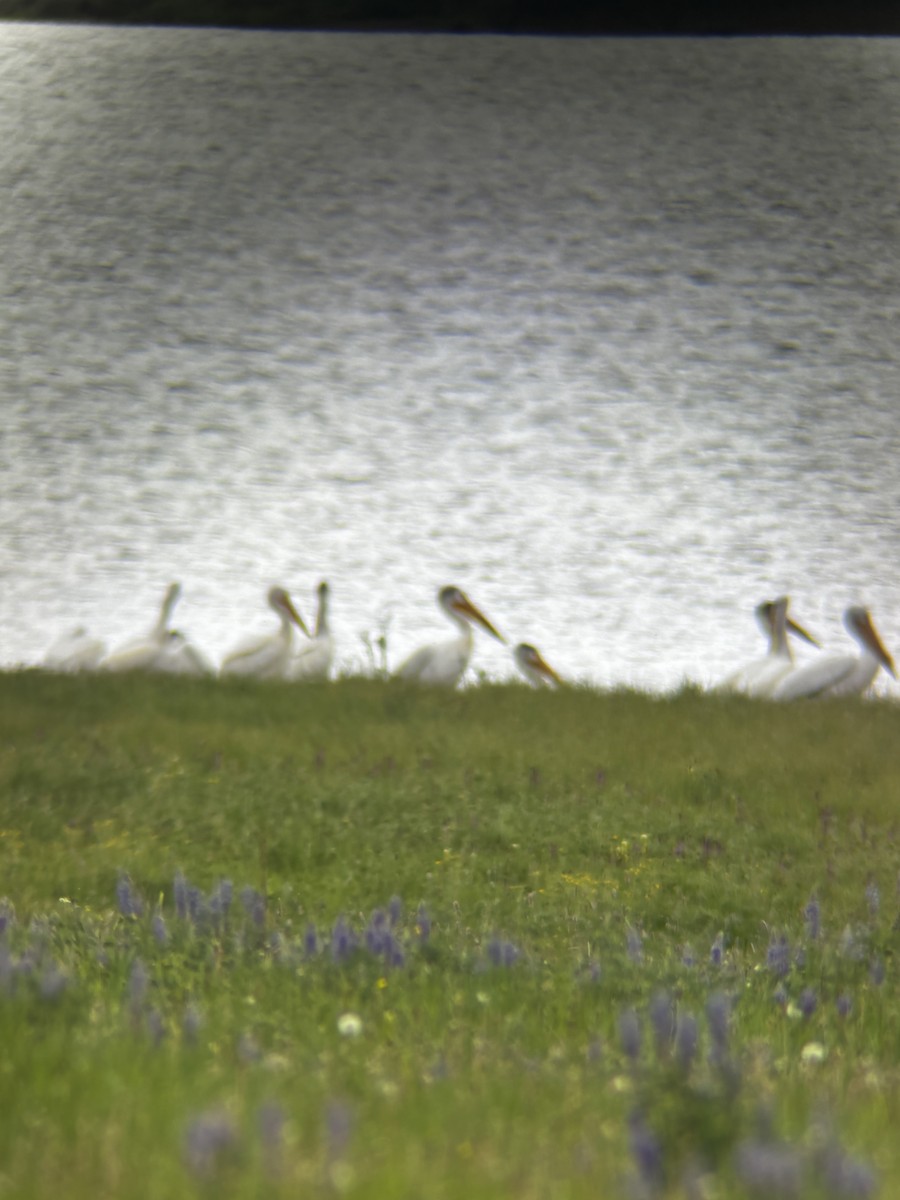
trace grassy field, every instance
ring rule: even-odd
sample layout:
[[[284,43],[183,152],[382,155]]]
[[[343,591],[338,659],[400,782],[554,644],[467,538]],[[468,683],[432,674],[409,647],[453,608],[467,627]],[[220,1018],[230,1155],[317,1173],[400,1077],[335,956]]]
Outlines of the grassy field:
[[[0,675],[0,1113],[0,1197],[318,1197],[436,1198],[756,1197],[891,1197],[900,1194],[900,1005],[897,946],[900,706],[849,701],[785,706],[685,692],[670,698],[491,685],[448,694],[359,679],[306,687],[156,678],[58,677],[31,672]]]

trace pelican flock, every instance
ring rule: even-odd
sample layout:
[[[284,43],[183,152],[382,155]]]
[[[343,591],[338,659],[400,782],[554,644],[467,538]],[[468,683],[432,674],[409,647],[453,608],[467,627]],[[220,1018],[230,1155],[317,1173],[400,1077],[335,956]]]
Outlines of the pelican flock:
[[[59,637],[46,652],[42,666],[49,671],[161,672],[186,675],[243,676],[299,682],[329,679],[334,664],[335,641],[330,622],[330,585],[324,581],[318,583],[315,631],[311,634],[284,587],[274,586],[267,593],[267,603],[280,622],[274,632],[242,638],[223,658],[218,670],[180,632],[170,627],[172,613],[181,596],[181,584],[172,582],[166,590],[157,618],[148,632],[106,652],[104,642],[80,626]],[[844,612],[844,626],[860,647],[859,653],[823,654],[819,641],[789,615],[789,598],[785,595],[756,605],[755,617],[767,640],[767,653],[731,672],[714,690],[783,702],[818,696],[865,695],[882,669],[896,680],[895,664],[876,629],[868,609],[855,605]],[[476,628],[506,646],[507,639],[458,585],[443,586],[436,595],[439,608],[456,628],[456,635],[418,647],[393,671],[394,678],[416,684],[453,688],[463,679],[474,654]],[[511,650],[511,662],[522,678],[535,688],[558,688],[564,680],[531,642],[520,641]],[[790,639],[800,640],[819,651],[811,660],[796,664]]]

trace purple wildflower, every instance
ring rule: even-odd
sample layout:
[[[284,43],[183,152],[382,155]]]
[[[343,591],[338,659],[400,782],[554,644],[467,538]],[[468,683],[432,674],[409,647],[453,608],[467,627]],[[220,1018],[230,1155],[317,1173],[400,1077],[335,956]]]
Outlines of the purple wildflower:
[[[730,1004],[727,996],[721,992],[715,992],[709,998],[706,1005],[706,1016],[713,1044],[714,1056],[718,1059],[723,1058],[727,1051],[730,1028]]]
[[[515,964],[520,956],[520,952],[514,944],[495,936],[487,943],[487,955],[491,964],[496,967],[510,967]]]
[[[328,1156],[332,1161],[342,1158],[348,1149],[353,1129],[353,1115],[349,1106],[339,1101],[333,1100],[328,1103],[325,1110],[325,1128]]]
[[[261,1144],[263,1149],[265,1166],[269,1176],[280,1175],[284,1129],[286,1121],[284,1110],[276,1102],[266,1102],[259,1108],[257,1120]]]
[[[339,917],[332,930],[331,943],[331,953],[333,961],[338,964],[345,962],[353,953],[357,945],[357,938],[353,931],[343,917]]]
[[[630,1008],[622,1012],[619,1019],[619,1034],[623,1052],[632,1062],[636,1062],[639,1056],[641,1047],[641,1029],[639,1019],[634,1009]]]
[[[773,1195],[786,1198],[799,1197],[802,1193],[804,1178],[804,1161],[801,1153],[787,1144],[751,1141],[747,1140],[738,1146],[735,1158],[735,1165],[738,1177],[752,1195],[767,1196]]]
[[[133,962],[129,976],[128,985],[128,993],[129,1003],[133,1013],[139,1011],[145,999],[149,985],[149,977],[146,967],[141,959],[137,958]]]
[[[798,1006],[804,1018],[809,1019],[815,1013],[818,1003],[816,992],[813,988],[809,987],[804,989],[799,998],[798,1002]]]
[[[629,1144],[639,1177],[644,1187],[652,1193],[661,1193],[665,1179],[662,1143],[656,1134],[651,1130],[642,1114],[636,1111],[629,1118]]]
[[[184,1152],[187,1165],[194,1174],[201,1176],[207,1176],[213,1172],[227,1155],[236,1147],[237,1137],[235,1128],[231,1120],[225,1113],[210,1111],[197,1117],[189,1124],[185,1138]]]
[[[58,968],[55,964],[50,964],[43,974],[40,984],[40,994],[43,999],[50,1001],[55,1001],[61,996],[67,985],[67,978]]]
[[[876,986],[883,984],[885,977],[885,964],[882,958],[876,957],[871,961],[869,973],[872,983]]]
[[[852,999],[848,993],[842,993],[836,1000],[836,1006],[839,1017],[847,1018],[852,1010]]]
[[[877,1179],[874,1170],[867,1164],[844,1154],[839,1146],[831,1146],[825,1153],[822,1165],[822,1173],[827,1195],[835,1200],[866,1200],[875,1195],[877,1188]]]
[[[233,896],[233,886],[230,880],[222,880],[214,891],[210,895],[207,907],[215,925],[219,925],[227,919]]]
[[[673,1001],[668,993],[662,991],[656,993],[651,1000],[649,1010],[650,1021],[654,1031],[657,1053],[659,1057],[666,1057],[669,1052],[675,1031],[675,1017]]]
[[[0,901],[0,937],[5,936],[15,919],[15,912],[11,902],[5,898]]]
[[[401,919],[403,910],[402,902],[399,896],[394,895],[390,900],[388,907],[388,914],[390,923],[392,927],[398,925]]]
[[[696,960],[693,949],[687,945],[683,949],[681,962],[686,968],[693,968],[696,964]]]
[[[712,965],[718,967],[722,965],[724,950],[724,936],[720,932],[715,939],[711,947],[710,958]]]
[[[143,903],[140,897],[133,887],[128,875],[123,873],[119,875],[116,886],[117,903],[121,914],[126,917],[138,917],[142,915],[143,909]]]
[[[241,892],[241,902],[248,917],[257,928],[262,928],[265,923],[266,907],[265,898],[251,886],[245,886]]]
[[[313,923],[309,923],[306,928],[303,941],[304,953],[308,958],[314,957],[318,950],[318,938],[316,928]]]
[[[679,1014],[676,1027],[675,1038],[675,1058],[679,1065],[684,1071],[688,1071],[695,1056],[698,1040],[698,1027],[696,1018],[690,1013]]]
[[[373,955],[378,956],[384,953],[387,941],[390,934],[387,915],[384,910],[377,909],[373,912],[363,937],[367,948]]]
[[[199,1010],[193,1005],[189,1005],[185,1011],[182,1022],[182,1031],[185,1042],[191,1045],[195,1044],[198,1038],[201,1027],[202,1028],[203,1020]]]
[[[167,1032],[165,1024],[162,1016],[158,1009],[152,1008],[147,1012],[146,1021],[146,1028],[152,1044],[156,1047],[160,1046],[165,1039]]]
[[[767,965],[772,972],[782,978],[787,975],[790,970],[790,947],[786,936],[782,934],[771,940],[767,952]]]
[[[165,947],[168,941],[168,933],[166,923],[162,914],[158,912],[152,917],[151,928],[154,937],[157,943],[161,947]]]
[[[807,933],[811,940],[818,940],[821,934],[821,918],[820,907],[817,897],[812,897],[809,901],[804,911]]]

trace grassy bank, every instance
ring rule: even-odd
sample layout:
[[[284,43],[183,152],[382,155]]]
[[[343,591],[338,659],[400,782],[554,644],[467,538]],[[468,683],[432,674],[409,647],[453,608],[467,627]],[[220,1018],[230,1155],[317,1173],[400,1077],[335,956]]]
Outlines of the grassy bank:
[[[0,1196],[293,1196],[330,1191],[351,1197],[842,1196],[898,1194],[900,1151],[895,1144],[900,1038],[896,945],[900,707],[848,702],[786,707],[686,693],[673,698],[493,686],[445,695],[361,680],[307,688],[154,678],[69,678],[29,673],[0,676],[0,895],[0,1035],[6,1048],[0,1079]]]

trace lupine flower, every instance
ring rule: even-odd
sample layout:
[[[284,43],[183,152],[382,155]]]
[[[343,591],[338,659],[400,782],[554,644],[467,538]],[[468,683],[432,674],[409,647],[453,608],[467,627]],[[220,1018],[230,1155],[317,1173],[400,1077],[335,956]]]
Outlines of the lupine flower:
[[[710,959],[712,964],[717,967],[722,965],[724,950],[724,937],[722,933],[719,933],[713,943],[710,952]]]
[[[262,928],[265,923],[266,906],[264,897],[252,887],[247,886],[242,889],[241,896],[241,901],[247,915],[258,928]]]
[[[671,998],[665,991],[656,992],[650,1003],[649,1013],[655,1036],[657,1053],[661,1057],[668,1056],[675,1030],[675,1019],[674,1006]]]
[[[695,1056],[698,1040],[698,1026],[696,1018],[690,1013],[679,1014],[675,1034],[675,1057],[680,1067],[685,1071],[689,1069]]]
[[[50,964],[43,974],[40,984],[40,994],[43,999],[54,1002],[64,991],[68,982],[67,978],[58,968],[55,964]]]
[[[805,988],[799,997],[798,1006],[804,1018],[808,1019],[815,1013],[818,1003],[816,993],[813,988]]]
[[[403,908],[401,898],[395,895],[390,899],[388,907],[388,914],[391,926],[396,926],[401,920]]]
[[[804,910],[804,914],[808,936],[813,940],[818,940],[821,933],[821,918],[819,902],[816,897],[812,897]]]
[[[373,913],[364,934],[364,938],[367,949],[375,956],[382,954],[389,934],[388,918],[384,910],[376,909]]]
[[[130,878],[125,874],[120,874],[117,881],[116,888],[117,903],[121,914],[126,917],[140,917],[143,912],[143,903],[140,897],[133,887]]]
[[[318,950],[318,937],[314,923],[309,923],[306,928],[303,941],[304,953],[309,958],[314,957]]]
[[[639,1019],[634,1009],[626,1009],[619,1017],[619,1034],[622,1047],[625,1054],[632,1062],[636,1062],[639,1056],[641,1047],[641,1031]]]
[[[331,953],[333,961],[339,964],[345,962],[352,954],[357,946],[356,936],[343,917],[339,917],[332,930],[331,943]]]
[[[165,947],[168,941],[168,933],[166,923],[162,914],[158,912],[152,917],[151,927],[154,938],[159,946]]]
[[[730,1028],[730,1004],[727,996],[721,992],[717,992],[709,997],[706,1006],[706,1014],[712,1040],[714,1053],[717,1058],[723,1057],[727,1051]]]
[[[487,951],[488,959],[494,967],[511,967],[519,960],[520,953],[516,946],[512,943],[495,936],[487,943]]]
[[[266,1169],[270,1175],[280,1174],[284,1126],[286,1122],[284,1110],[277,1103],[267,1102],[260,1107],[257,1118],[261,1144],[263,1148]]]
[[[885,965],[882,959],[877,957],[872,960],[869,973],[871,981],[878,987],[884,982],[885,976]]]
[[[665,1181],[662,1143],[647,1124],[642,1114],[638,1112],[629,1116],[629,1145],[641,1182],[651,1194],[661,1192]]]
[[[328,1101],[325,1110],[325,1128],[328,1157],[332,1160],[342,1158],[348,1149],[353,1127],[353,1114],[348,1105],[336,1100]]]
[[[189,1005],[185,1011],[182,1022],[182,1031],[184,1039],[187,1043],[192,1045],[196,1043],[201,1028],[203,1024],[203,1019],[198,1009],[193,1005]]]
[[[838,1200],[866,1200],[875,1195],[877,1188],[877,1178],[872,1168],[862,1161],[845,1155],[839,1146],[831,1146],[825,1153],[822,1164],[822,1176],[828,1196]]]
[[[222,880],[210,896],[207,907],[213,921],[217,926],[224,922],[228,915],[232,900],[233,892],[233,887],[230,880]]]
[[[846,1018],[852,1010],[852,999],[847,993],[843,993],[836,999],[836,1006],[839,1016]]]
[[[0,937],[3,937],[8,931],[15,919],[15,913],[13,905],[5,898],[0,901]]]
[[[147,1012],[146,1021],[146,1025],[148,1034],[153,1045],[158,1047],[165,1039],[167,1032],[163,1017],[157,1008],[152,1008]]]
[[[188,1127],[185,1138],[184,1152],[187,1165],[196,1175],[205,1176],[211,1174],[228,1154],[233,1151],[237,1143],[236,1130],[230,1118],[224,1113],[211,1111],[195,1118]]]
[[[128,996],[131,1009],[134,1013],[140,1009],[146,996],[149,984],[149,977],[146,967],[141,959],[137,958],[133,962],[129,976],[128,985]]]
[[[696,965],[696,959],[693,950],[690,946],[685,946],[682,953],[682,964],[689,969]]]
[[[786,976],[790,969],[790,949],[786,936],[782,934],[770,942],[767,953],[767,964],[770,970],[780,977]]]
[[[801,1196],[805,1174],[803,1157],[801,1153],[786,1144],[757,1142],[748,1140],[738,1146],[735,1157],[736,1172],[741,1181],[751,1194],[768,1197],[773,1195],[784,1199]]]

